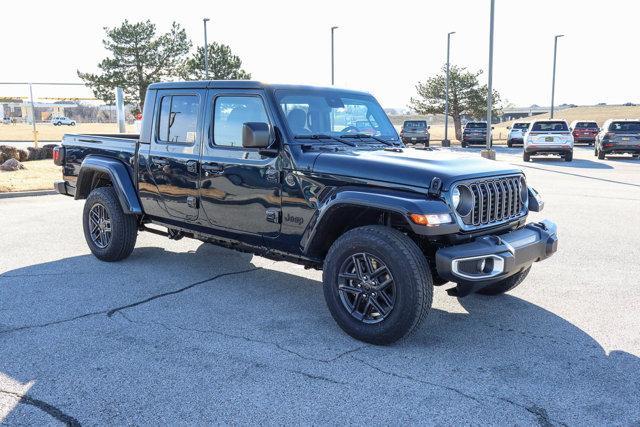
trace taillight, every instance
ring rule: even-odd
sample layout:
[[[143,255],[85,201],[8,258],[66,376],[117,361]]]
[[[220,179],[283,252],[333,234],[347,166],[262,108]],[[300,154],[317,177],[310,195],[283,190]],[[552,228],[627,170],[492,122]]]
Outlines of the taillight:
[[[60,146],[56,146],[53,150],[53,160],[55,165],[61,166],[64,162],[64,157],[65,151],[64,147]]]

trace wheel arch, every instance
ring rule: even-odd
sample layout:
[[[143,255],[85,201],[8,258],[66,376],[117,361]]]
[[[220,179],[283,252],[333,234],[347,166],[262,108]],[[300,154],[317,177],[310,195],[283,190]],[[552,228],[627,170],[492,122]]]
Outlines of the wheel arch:
[[[143,212],[133,181],[130,176],[125,165],[119,160],[107,158],[99,156],[88,156],[82,162],[78,176],[76,186],[75,199],[86,199],[91,191],[95,188],[101,186],[110,185],[114,187],[120,203],[124,212],[128,214],[142,214]]]
[[[425,195],[393,190],[382,190],[378,192],[358,189],[350,189],[341,191],[333,195],[327,203],[319,207],[301,241],[302,249],[305,254],[316,258],[323,259],[332,243],[343,234],[354,228],[367,225],[384,225],[418,235],[448,234],[459,229],[455,224],[437,229],[417,225],[410,221],[409,217],[410,213],[450,213],[449,208],[444,202],[437,200],[428,200]]]

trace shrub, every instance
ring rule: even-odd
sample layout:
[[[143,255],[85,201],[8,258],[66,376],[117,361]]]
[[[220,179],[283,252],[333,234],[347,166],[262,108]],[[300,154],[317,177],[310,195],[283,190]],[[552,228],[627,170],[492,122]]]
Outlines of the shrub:
[[[0,145],[0,151],[3,155],[2,163],[7,160],[12,158],[17,160],[20,161],[20,156],[19,151],[17,148],[9,146],[4,145]]]
[[[29,158],[29,154],[28,150],[23,149],[19,149],[18,152],[19,155],[19,159],[17,159],[21,162],[24,162],[28,160]]]

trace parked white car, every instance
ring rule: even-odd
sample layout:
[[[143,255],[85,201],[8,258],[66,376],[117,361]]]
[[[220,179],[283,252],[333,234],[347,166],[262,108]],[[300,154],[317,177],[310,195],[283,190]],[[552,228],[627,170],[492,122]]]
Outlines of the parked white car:
[[[508,147],[512,147],[514,145],[518,143],[520,144],[524,144],[524,135],[531,124],[528,122],[515,122],[512,126],[508,128],[509,132],[507,139],[507,143]]]
[[[76,121],[64,116],[56,116],[52,118],[50,122],[55,126],[66,125],[70,126],[74,126],[76,125]]]
[[[561,157],[568,162],[572,161],[573,157],[573,153],[574,139],[569,126],[565,120],[540,120],[532,123],[524,136],[524,147],[523,160],[528,163],[533,155],[556,155]]]

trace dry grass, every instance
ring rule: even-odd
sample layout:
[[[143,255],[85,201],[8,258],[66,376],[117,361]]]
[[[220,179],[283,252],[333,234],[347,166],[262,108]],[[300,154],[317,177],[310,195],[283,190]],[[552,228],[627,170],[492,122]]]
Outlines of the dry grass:
[[[39,140],[50,140],[59,141],[65,133],[118,133],[117,123],[79,123],[75,126],[54,126],[48,123],[37,124],[38,136]],[[33,141],[33,129],[31,125],[25,124],[10,124],[8,125],[0,125],[0,140],[9,141]],[[129,133],[137,133],[136,125],[126,125],[126,131]]]
[[[61,167],[55,165],[51,159],[46,160],[28,161],[23,163],[26,169],[11,172],[5,171],[0,171],[0,192],[32,191],[33,190],[52,190],[54,181],[62,179]]]

